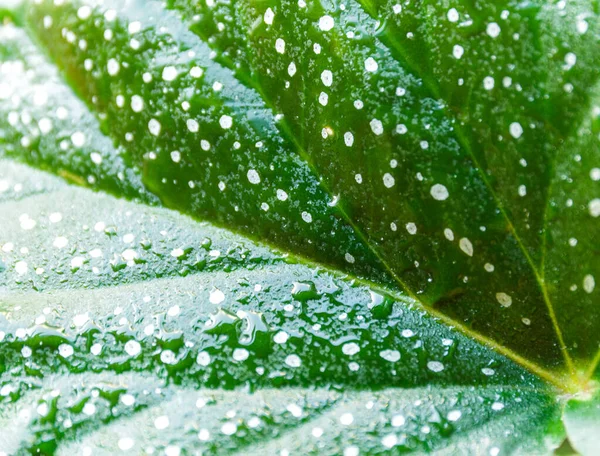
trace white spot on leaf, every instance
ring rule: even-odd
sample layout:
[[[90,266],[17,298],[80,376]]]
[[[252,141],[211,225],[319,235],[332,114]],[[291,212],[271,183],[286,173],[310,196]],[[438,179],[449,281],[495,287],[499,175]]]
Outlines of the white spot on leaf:
[[[459,246],[462,251],[469,256],[473,257],[473,246],[471,242],[468,238],[461,238],[459,242]]]
[[[328,31],[332,29],[335,25],[334,20],[331,16],[327,15],[323,16],[319,19],[319,26],[320,30],[324,31]]]
[[[440,184],[436,184],[431,187],[430,192],[431,195],[435,200],[442,201],[446,200],[449,196],[449,193],[447,189],[444,185]]]
[[[500,292],[496,293],[496,298],[500,305],[504,307],[510,307],[512,304],[512,297],[507,294],[503,292]]]

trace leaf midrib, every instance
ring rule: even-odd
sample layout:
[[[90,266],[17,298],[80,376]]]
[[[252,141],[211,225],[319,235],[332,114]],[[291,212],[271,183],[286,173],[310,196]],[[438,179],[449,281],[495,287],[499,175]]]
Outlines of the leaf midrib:
[[[462,324],[453,320],[435,309],[425,307],[421,302],[398,292],[398,290],[389,288],[374,282],[332,269],[328,266],[317,262],[314,259],[295,254],[288,254],[286,260],[293,264],[300,263],[312,268],[318,268],[344,280],[349,281],[372,290],[377,293],[389,296],[398,302],[408,305],[413,305],[423,310],[449,327],[453,328],[481,344],[490,348],[512,360],[560,390],[575,392],[573,385],[569,385],[568,379],[559,376],[522,357],[513,351],[474,331]],[[18,303],[30,293],[16,290],[0,297],[0,302],[12,303],[16,299]],[[118,287],[129,287],[134,286],[142,281],[120,284],[113,286],[105,286],[95,287],[89,290],[99,290]],[[53,289],[45,291],[51,293],[68,293],[68,290]],[[208,273],[199,271],[194,273],[189,277],[200,276]],[[257,244],[273,248],[269,243],[253,241]]]

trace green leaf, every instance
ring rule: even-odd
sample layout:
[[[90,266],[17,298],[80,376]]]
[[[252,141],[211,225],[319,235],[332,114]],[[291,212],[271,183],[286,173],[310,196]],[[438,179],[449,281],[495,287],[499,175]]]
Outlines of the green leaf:
[[[135,431],[136,445],[193,448],[209,412],[207,451],[275,452],[282,449],[340,454],[348,446],[369,454],[386,451],[386,442],[399,449],[448,453],[544,453],[557,447],[567,432],[570,444],[582,452],[588,427],[568,424],[595,418],[590,403],[578,409],[564,393],[594,396],[600,355],[600,313],[597,308],[600,265],[595,235],[600,214],[600,46],[598,1],[382,1],[316,2],[289,0],[70,2],[39,0],[7,16],[27,25],[0,27],[0,155],[55,173],[71,182],[135,201],[129,203],[74,188],[5,160],[6,180],[0,187],[4,241],[0,277],[6,286],[7,349],[6,375],[39,377],[36,387],[50,395],[49,375],[85,396],[98,397],[86,376],[97,372],[99,384],[148,385],[142,410],[118,409],[110,400],[103,419],[83,418],[81,428],[59,419],[47,428],[34,422],[20,434],[10,430],[13,448],[79,454],[86,445],[116,451],[120,441],[106,437],[130,421],[123,438]],[[30,346],[15,335],[19,324],[29,328],[49,305],[62,309],[49,332],[36,333]],[[115,348],[103,359],[88,353],[96,337],[103,346],[118,347],[136,339],[141,353],[133,360]],[[175,409],[183,415],[172,433],[153,428],[152,416]],[[260,394],[265,404],[277,404],[255,429],[247,423],[264,408],[240,390]],[[189,398],[197,390],[218,396],[215,407],[197,410]],[[22,365],[23,347],[33,348],[40,337],[45,351],[33,366]],[[297,417],[280,403],[291,397],[307,397],[306,416]],[[84,308],[96,326],[83,334],[69,322]],[[397,433],[388,412],[396,408],[415,421]],[[64,398],[55,416],[80,412],[74,398]],[[314,427],[324,429],[311,448],[296,446]],[[64,339],[73,349],[74,365],[64,361],[56,350]],[[280,330],[295,339],[292,353],[273,340]],[[211,421],[228,404],[240,404],[241,414]],[[167,333],[143,333],[149,318],[167,326]],[[195,363],[200,347],[211,346],[210,366]],[[210,304],[211,289],[228,295],[226,306]],[[59,211],[68,222],[68,233],[48,221]],[[247,360],[235,360],[234,352],[250,338]],[[158,206],[173,208],[215,226],[177,216]],[[356,425],[347,427],[336,417],[351,412]],[[234,438],[220,428],[226,421],[237,424]],[[210,313],[218,330],[204,327]],[[459,422],[447,418],[460,410]]]
[[[593,286],[598,266],[586,237],[596,221],[590,173],[598,159],[597,146],[573,166],[572,151],[593,140],[592,86],[598,77],[594,45],[597,22],[591,3],[582,2],[572,5],[482,6],[480,11],[461,7],[459,23],[450,22],[445,5],[416,3],[382,23],[371,17],[390,13],[390,7],[354,4],[298,7],[295,1],[257,5],[240,1],[203,6],[193,2],[172,3],[173,14],[158,3],[106,4],[81,20],[77,5],[42,4],[31,9],[30,25],[77,90],[99,116],[103,128],[123,150],[118,156],[141,171],[143,184],[168,205],[376,281],[391,282],[434,309],[558,376],[566,371],[574,379],[587,368],[598,347],[598,319],[581,310],[593,307]],[[581,199],[574,204],[572,185],[562,189],[564,175],[580,185]],[[396,42],[408,29],[418,47]],[[430,59],[417,59],[422,47],[433,47]],[[87,173],[103,170],[84,156]],[[105,187],[116,187],[112,172]],[[411,17],[413,22],[397,23],[398,18]],[[571,237],[578,242],[575,250],[568,245]],[[460,41],[464,54],[452,49]],[[428,29],[415,38],[413,29]],[[494,26],[504,30],[494,38]],[[557,208],[568,208],[567,218]],[[583,268],[564,267],[572,262]]]
[[[560,413],[552,390],[522,368],[424,313],[408,296],[370,289],[357,280],[298,263],[230,233],[162,209],[152,209],[74,187],[20,165],[0,161],[0,184],[9,189],[3,193],[0,239],[3,265],[0,300],[1,411],[0,447],[10,455],[26,449],[43,453],[80,454],[88,446],[112,454],[132,442],[136,448],[201,448],[210,453],[236,449],[251,452],[293,449],[305,438],[312,438],[313,449],[336,455],[348,447],[375,454],[394,447],[425,451],[481,451],[493,448],[538,452],[558,445],[561,436]],[[156,419],[168,416],[169,431]]]

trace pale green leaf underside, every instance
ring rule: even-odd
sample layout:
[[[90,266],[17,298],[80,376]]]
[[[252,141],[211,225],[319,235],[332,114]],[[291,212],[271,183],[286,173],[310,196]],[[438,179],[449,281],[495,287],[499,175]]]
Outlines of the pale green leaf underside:
[[[596,453],[600,444],[600,441],[597,430],[600,426],[600,404],[598,394],[596,393],[592,395],[585,395],[581,397],[571,399],[565,406],[564,415],[564,419],[565,427],[569,435],[570,442],[574,449],[585,455],[592,455]]]

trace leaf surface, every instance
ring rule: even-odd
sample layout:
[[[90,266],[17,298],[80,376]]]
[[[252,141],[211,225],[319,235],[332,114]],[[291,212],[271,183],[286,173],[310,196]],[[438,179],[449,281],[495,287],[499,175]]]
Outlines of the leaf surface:
[[[393,447],[425,451],[472,451],[498,447],[543,452],[558,445],[561,438],[560,411],[553,397],[553,390],[512,362],[427,315],[408,296],[386,294],[320,268],[302,265],[235,235],[163,209],[153,209],[72,187],[24,166],[1,161],[0,180],[27,197],[4,200],[0,240],[3,269],[0,300],[1,411],[0,449],[11,454],[27,449],[44,453],[77,454],[90,446],[104,455],[126,450],[129,444],[139,449],[201,448],[210,454],[238,450],[253,452],[292,449],[304,438],[313,439],[309,451],[335,453],[344,451],[383,452]],[[525,428],[518,424],[516,417],[528,422]]]
[[[126,390],[142,378],[150,392],[139,410],[106,406],[100,429],[94,412],[71,431],[70,418],[34,418],[22,431],[4,434],[13,447],[69,454],[90,445],[113,453],[120,443],[105,436],[125,422],[136,429],[135,445],[190,448],[187,438],[169,444],[160,428],[150,431],[154,414],[181,407],[190,423],[204,422],[203,414],[240,402],[243,419],[229,411],[199,438],[200,428],[181,419],[181,435],[214,451],[276,452],[285,448],[327,453],[386,452],[386,442],[399,449],[447,453],[536,453],[555,448],[564,436],[561,414],[572,446],[585,453],[592,403],[576,406],[551,388],[594,394],[600,357],[600,315],[597,304],[600,156],[599,13],[597,1],[405,2],[354,0],[342,4],[284,0],[77,2],[40,0],[1,14],[7,24],[0,27],[0,155],[3,175],[0,179],[0,301],[5,317],[5,366],[22,366],[1,374],[42,378],[5,391],[10,399],[34,404],[50,378],[97,398],[84,379],[94,371],[99,384],[114,382]],[[260,430],[248,425],[255,393],[267,404],[312,396],[316,405],[299,418],[286,407],[273,408],[273,420],[260,419]],[[136,201],[131,203],[65,185],[62,181],[17,165],[15,159],[54,173],[70,182]],[[406,430],[397,430],[376,403],[406,411]],[[194,408],[193,391],[216,395],[215,409]],[[293,445],[320,428],[310,449]],[[163,205],[216,225],[196,222],[158,207]],[[80,412],[66,393],[65,409],[56,415]],[[356,427],[335,420],[349,412]]]
[[[192,2],[172,2],[173,14],[157,3],[103,4],[81,20],[77,5],[35,6],[29,16],[33,29],[80,94],[99,115],[101,126],[125,152],[121,154],[141,171],[143,184],[168,205],[249,233],[279,246],[374,280],[393,284],[427,305],[549,371],[565,371],[574,378],[589,367],[598,347],[596,318],[576,317],[593,305],[593,287],[598,267],[595,254],[570,228],[589,233],[596,221],[593,172],[599,154],[592,129],[597,57],[589,43],[595,40],[597,21],[592,5],[581,1],[567,8],[542,2],[525,7],[518,4],[461,9],[458,20],[440,3],[418,2],[393,15],[394,6],[348,3],[344,7],[309,5],[305,7],[286,2],[261,5],[240,1],[203,6]],[[585,147],[587,159],[577,161],[574,147]],[[585,266],[565,280],[572,262]],[[398,41],[397,36],[410,35],[414,45]],[[566,178],[576,184],[561,187]],[[526,72],[534,62],[533,77]]]

